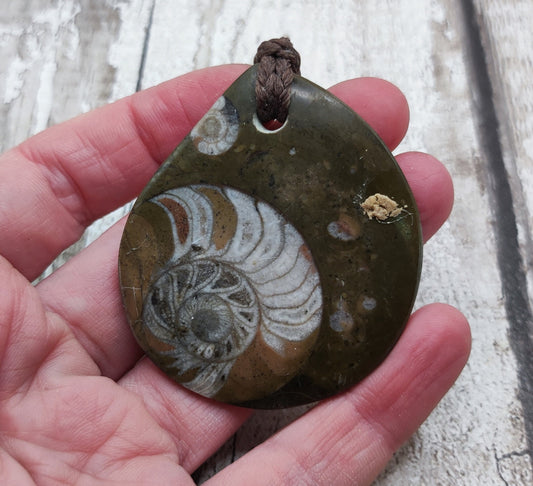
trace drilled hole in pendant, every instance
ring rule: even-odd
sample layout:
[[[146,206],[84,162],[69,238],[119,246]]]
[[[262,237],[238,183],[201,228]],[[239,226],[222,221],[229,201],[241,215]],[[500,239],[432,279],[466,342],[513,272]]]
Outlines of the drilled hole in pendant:
[[[263,133],[271,134],[276,133],[283,129],[287,125],[288,117],[283,124],[277,120],[271,120],[263,124],[254,112],[253,119],[253,123],[257,130]]]

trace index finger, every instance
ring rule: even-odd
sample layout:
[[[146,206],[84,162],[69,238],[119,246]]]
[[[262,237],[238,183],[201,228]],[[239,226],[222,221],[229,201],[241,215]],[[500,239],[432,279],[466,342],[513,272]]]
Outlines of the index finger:
[[[4,154],[0,160],[0,253],[29,279],[36,278],[60,252],[78,239],[90,223],[134,198],[161,163],[227,87],[247,67],[234,65],[203,70],[172,80],[44,131]]]
[[[77,240],[91,222],[127,202],[136,196],[161,163],[221,94],[247,68],[241,64],[200,70],[175,79],[45,131],[3,155],[0,159],[0,253],[28,278],[33,280],[64,249]],[[408,118],[407,104],[400,91],[383,81],[373,80],[368,84],[383,93],[388,105],[379,111],[365,109],[369,104],[365,90],[354,90],[362,96],[351,104],[361,107],[361,113],[389,145],[396,143],[406,130]],[[333,89],[342,91],[342,84]]]

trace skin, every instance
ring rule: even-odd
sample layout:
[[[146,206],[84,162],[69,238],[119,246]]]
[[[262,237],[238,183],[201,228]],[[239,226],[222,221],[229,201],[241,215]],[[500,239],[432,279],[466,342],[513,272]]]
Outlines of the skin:
[[[118,248],[124,221],[119,222],[96,241],[35,287],[31,283],[61,251],[77,240],[90,222],[134,198],[166,157],[246,66],[225,66],[194,72],[46,130],[0,157],[0,403],[0,484],[195,484],[189,475],[221,446],[251,414],[249,410],[216,403],[193,394],[168,379],[143,357],[131,334],[122,309],[117,274]],[[400,340],[385,362],[372,375],[345,393],[326,400],[212,478],[207,484],[264,484],[369,485],[384,467],[394,451],[415,432],[460,374],[470,351],[470,330],[462,313],[444,304],[432,304],[415,312]],[[364,78],[345,81],[330,90],[360,114],[393,150],[407,131],[409,115],[406,99],[396,87],[379,79]],[[397,158],[412,188],[420,210],[425,241],[431,237],[449,216],[454,192],[448,172],[434,157],[419,153],[403,153]]]

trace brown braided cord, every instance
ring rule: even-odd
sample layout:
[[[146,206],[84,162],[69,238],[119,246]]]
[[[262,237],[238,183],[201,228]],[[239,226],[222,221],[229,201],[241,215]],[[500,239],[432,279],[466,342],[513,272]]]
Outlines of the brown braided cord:
[[[264,125],[274,119],[283,124],[287,118],[290,101],[290,87],[295,74],[300,74],[300,56],[287,37],[262,42],[258,48],[254,63],[259,63],[255,90],[257,106],[257,116]]]

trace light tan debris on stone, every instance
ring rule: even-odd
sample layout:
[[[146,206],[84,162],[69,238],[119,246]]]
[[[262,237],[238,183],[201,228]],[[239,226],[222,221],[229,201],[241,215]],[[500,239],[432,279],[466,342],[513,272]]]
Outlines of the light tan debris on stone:
[[[385,221],[389,218],[394,217],[400,214],[402,209],[398,206],[397,202],[393,200],[389,197],[379,193],[377,193],[369,197],[360,205],[369,219],[375,218],[381,221]]]

